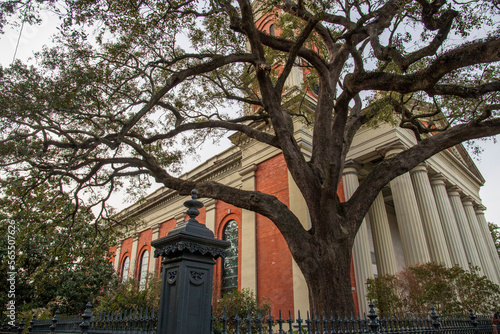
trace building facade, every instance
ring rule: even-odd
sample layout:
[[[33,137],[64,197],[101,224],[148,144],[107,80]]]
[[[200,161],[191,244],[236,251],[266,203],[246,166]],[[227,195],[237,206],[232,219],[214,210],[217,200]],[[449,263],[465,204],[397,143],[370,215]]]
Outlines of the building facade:
[[[456,264],[466,269],[471,265],[479,267],[481,273],[500,285],[500,263],[486,221],[478,190],[485,181],[464,148],[459,145],[434,156],[411,171],[391,181],[377,197],[355,239],[351,273],[352,288],[356,306],[361,313],[366,312],[366,280],[377,275],[396,273],[409,265],[434,261],[449,267]],[[253,290],[259,298],[269,300],[273,309],[308,310],[308,295],[306,283],[278,229],[265,217],[214,199],[201,199],[204,204],[198,220],[212,230],[217,238],[230,241],[232,245],[225,260],[217,263],[215,273],[216,290],[219,295],[224,291],[247,288]],[[308,212],[304,199],[289,173],[280,151],[253,140],[239,140],[237,135],[233,135],[235,145],[183,175],[182,178],[200,181],[215,181],[241,189],[261,191],[275,196],[292,210],[306,228],[309,226]],[[115,251],[114,266],[122,277],[135,277],[143,286],[148,273],[159,273],[161,263],[153,257],[154,250],[150,245],[151,241],[163,237],[179,223],[186,219],[183,203],[187,198],[174,191],[162,188],[121,212],[122,217],[128,217],[137,223],[126,239],[110,250]],[[342,186],[338,191],[341,198],[349,198],[368,171],[385,158],[415,144],[415,137],[410,131],[383,124],[377,128],[363,128],[356,136],[348,156],[344,171]],[[295,136],[306,158],[311,150],[311,133],[305,124],[295,122]]]
[[[500,284],[500,262],[487,225],[479,191],[484,179],[463,146],[459,145],[434,156],[411,171],[392,180],[377,197],[359,230],[354,243],[350,276],[355,305],[360,314],[367,313],[367,279],[380,275],[397,273],[406,266],[433,261],[449,267],[458,265],[465,269],[475,266],[493,282]],[[198,220],[212,230],[217,238],[232,241],[229,256],[223,261],[219,259],[215,271],[216,293],[220,294],[228,290],[248,288],[255,292],[258,298],[269,300],[273,310],[305,310],[309,309],[307,285],[281,234],[271,221],[260,215],[213,199],[200,199],[205,203]],[[183,175],[182,178],[198,181],[215,181],[244,190],[254,190],[274,195],[291,209],[306,229],[310,227],[307,207],[300,191],[288,171],[282,153],[277,149],[235,134],[231,137],[234,145]],[[122,277],[134,276],[142,285],[147,273],[159,273],[160,267],[159,260],[154,259],[150,241],[164,236],[179,223],[186,219],[183,203],[186,198],[171,190],[160,189],[120,213],[125,217],[129,217],[138,222],[137,229],[112,250],[117,253],[113,264]],[[341,187],[337,190],[341,199],[349,199],[367,173],[382,160],[416,144],[413,132],[384,123],[376,128],[364,127],[356,134],[347,157]],[[306,158],[311,154],[312,134],[306,124],[296,121],[294,125],[296,140]],[[256,10],[256,27],[273,36],[280,36],[280,30],[274,24],[275,16]],[[306,69],[295,66],[286,81],[285,88],[301,87]],[[315,103],[314,92],[307,92],[310,103]]]

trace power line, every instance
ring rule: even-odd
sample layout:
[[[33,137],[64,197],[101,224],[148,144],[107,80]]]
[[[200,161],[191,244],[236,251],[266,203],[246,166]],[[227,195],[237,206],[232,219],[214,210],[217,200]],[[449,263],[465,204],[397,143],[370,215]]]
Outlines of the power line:
[[[23,18],[22,23],[19,33],[15,50],[11,64],[15,61],[18,49],[20,42],[25,21]]]

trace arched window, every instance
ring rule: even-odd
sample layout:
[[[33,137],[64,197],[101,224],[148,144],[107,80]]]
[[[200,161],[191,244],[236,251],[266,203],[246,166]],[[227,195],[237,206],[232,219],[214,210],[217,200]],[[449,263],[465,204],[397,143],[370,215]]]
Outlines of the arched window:
[[[232,220],[225,225],[223,232],[222,239],[230,242],[231,246],[227,249],[226,253],[227,255],[222,264],[222,279],[221,294],[223,295],[228,292],[232,290],[237,289],[238,283],[238,225],[236,221]]]
[[[139,267],[139,275],[138,279],[139,283],[139,291],[145,290],[147,277],[148,270],[149,254],[147,250],[145,250],[142,254]]]
[[[122,264],[121,273],[121,281],[124,282],[128,279],[129,267],[129,257],[125,257],[125,258]]]
[[[275,36],[275,29],[274,24],[272,24],[269,29],[270,33],[271,36]]]

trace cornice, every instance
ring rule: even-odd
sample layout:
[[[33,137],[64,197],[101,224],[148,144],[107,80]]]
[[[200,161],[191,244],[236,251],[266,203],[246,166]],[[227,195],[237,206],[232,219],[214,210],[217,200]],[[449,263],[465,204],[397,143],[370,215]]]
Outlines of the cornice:
[[[197,182],[204,182],[217,179],[222,175],[226,174],[230,171],[241,168],[241,151],[238,151],[222,159],[214,161],[212,165],[205,168],[200,172],[194,175],[187,177],[186,180]],[[180,197],[177,190],[167,189],[167,190],[155,196],[151,195],[139,201],[137,206],[125,212],[118,217],[117,220],[122,220],[139,215],[145,212],[179,199]],[[185,174],[189,175],[189,172]]]

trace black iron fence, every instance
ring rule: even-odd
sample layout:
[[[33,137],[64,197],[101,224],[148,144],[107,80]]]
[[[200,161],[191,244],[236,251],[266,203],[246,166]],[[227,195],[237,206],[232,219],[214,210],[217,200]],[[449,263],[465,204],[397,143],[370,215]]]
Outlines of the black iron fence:
[[[370,311],[368,315],[362,318],[351,316],[329,316],[311,317],[308,312],[302,317],[300,311],[295,319],[290,311],[285,315],[280,312],[277,317],[273,317],[270,312],[264,315],[259,313],[256,317],[249,314],[245,315],[237,315],[229,319],[224,311],[223,317],[217,317],[212,314],[210,329],[211,334],[226,334],[230,333],[255,334],[367,334],[375,333],[386,334],[415,334],[434,333],[481,334],[492,333],[491,318],[486,316],[476,316],[472,311],[467,315],[445,316],[441,317],[432,309],[430,313],[426,315],[402,314],[379,318],[370,302]],[[45,334],[56,333],[79,334],[155,334],[158,321],[157,312],[153,309],[136,309],[92,314],[90,302],[81,316],[60,316],[58,310],[51,320],[39,320],[34,317],[28,324],[23,320],[13,326],[4,323],[0,330],[1,334],[14,333],[18,334],[27,333]]]
[[[13,333],[20,334],[25,332],[38,334],[57,333],[80,334],[88,334],[92,333],[99,334],[152,334],[156,333],[156,326],[158,321],[156,309],[137,309],[123,310],[115,312],[102,312],[93,314],[91,310],[92,304],[87,304],[85,312],[81,315],[60,316],[58,310],[50,321],[49,319],[39,320],[34,316],[29,323],[25,323],[25,319],[13,326],[4,323],[0,330],[0,333]]]

